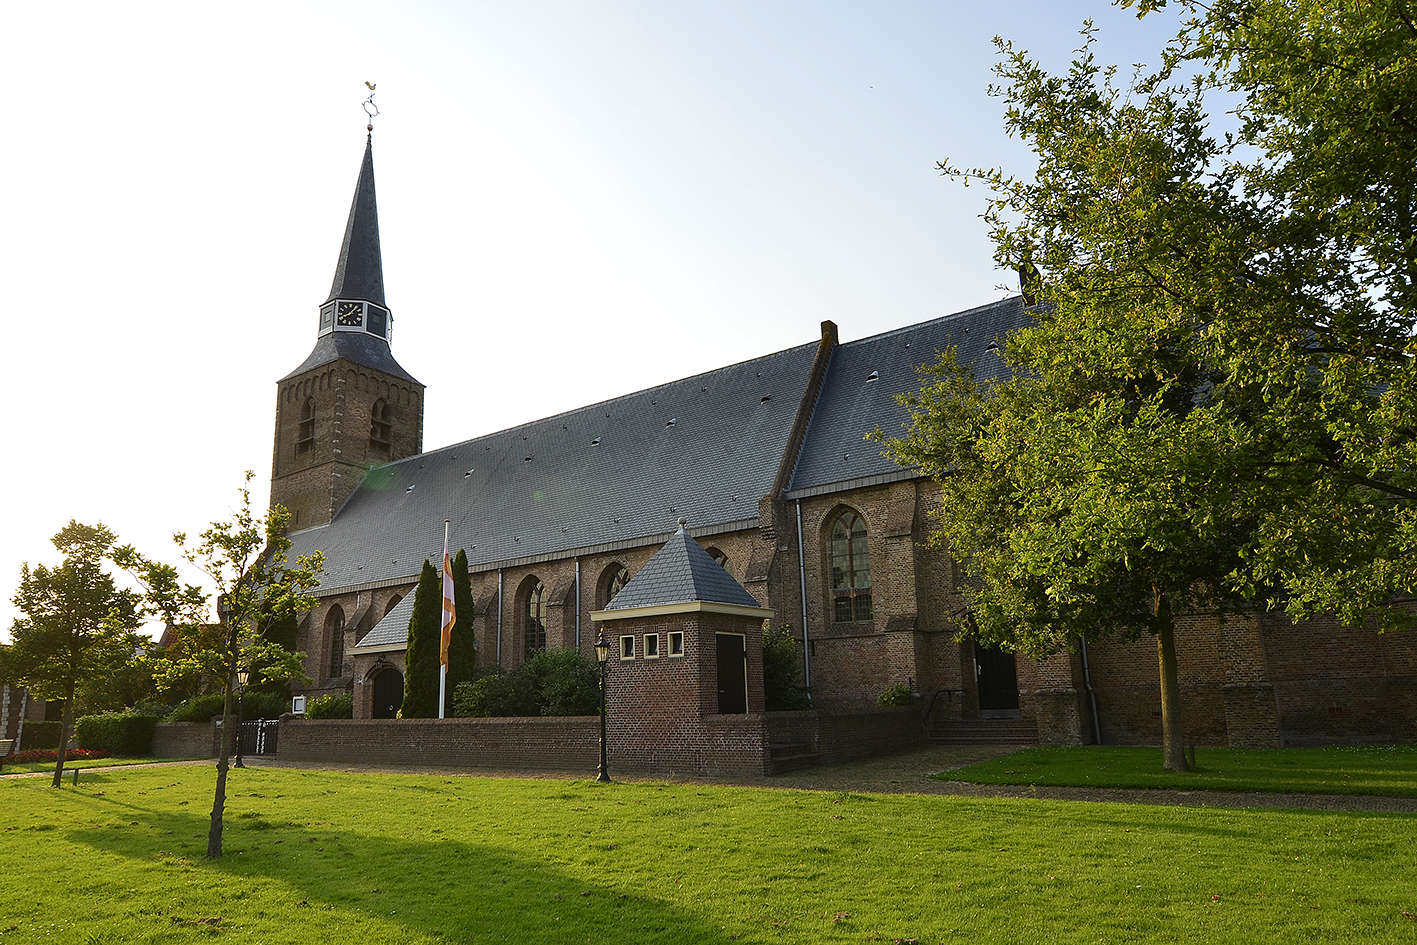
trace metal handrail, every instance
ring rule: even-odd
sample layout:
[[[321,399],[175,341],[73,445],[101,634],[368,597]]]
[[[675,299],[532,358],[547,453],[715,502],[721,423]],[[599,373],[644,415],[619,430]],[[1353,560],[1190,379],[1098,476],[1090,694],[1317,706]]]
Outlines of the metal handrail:
[[[953,695],[956,693],[963,694],[966,690],[962,688],[956,688],[954,689],[941,689],[936,691],[933,696],[925,714],[922,717],[922,723],[927,721],[940,694],[948,694],[948,701],[953,703]]]

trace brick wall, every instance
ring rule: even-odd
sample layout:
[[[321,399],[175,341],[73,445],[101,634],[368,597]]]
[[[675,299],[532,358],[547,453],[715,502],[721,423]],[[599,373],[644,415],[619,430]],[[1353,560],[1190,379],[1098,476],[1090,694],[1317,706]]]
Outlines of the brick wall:
[[[397,764],[428,766],[445,765],[533,770],[582,771],[593,777],[598,764],[599,717],[417,720],[307,720],[286,716],[280,721],[279,756],[282,760],[334,762],[362,765]]]
[[[765,717],[769,741],[783,741],[809,745],[822,764],[836,764],[855,759],[917,747],[924,743],[925,737],[918,710],[912,707],[877,707],[844,714],[836,714],[814,710],[768,713]]]
[[[159,723],[155,729],[152,745],[152,756],[166,758],[195,757],[209,758],[218,756],[220,747],[218,737],[219,728],[215,721],[206,723]]]

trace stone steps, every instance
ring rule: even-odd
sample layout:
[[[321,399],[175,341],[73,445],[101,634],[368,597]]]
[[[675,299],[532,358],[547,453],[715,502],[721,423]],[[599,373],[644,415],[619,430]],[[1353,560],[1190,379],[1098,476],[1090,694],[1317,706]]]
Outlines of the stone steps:
[[[976,720],[944,720],[933,723],[928,737],[931,742],[944,744],[1005,744],[1038,745],[1038,735],[1036,719],[980,719]]]

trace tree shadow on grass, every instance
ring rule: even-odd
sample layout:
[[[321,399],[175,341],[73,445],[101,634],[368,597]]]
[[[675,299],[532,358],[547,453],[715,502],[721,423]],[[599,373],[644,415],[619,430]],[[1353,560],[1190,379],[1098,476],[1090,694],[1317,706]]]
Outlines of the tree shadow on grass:
[[[202,856],[209,821],[205,809],[159,812],[141,803],[104,796],[101,784],[95,784],[96,811],[108,811],[109,822],[62,828],[65,840],[132,861],[161,893],[113,924],[124,923],[141,936],[143,922],[154,923],[149,930],[207,923],[206,930],[239,932],[243,940],[264,936],[287,937],[297,924],[312,937],[340,927],[350,930],[393,923],[406,931],[459,942],[496,941],[695,942],[727,937],[727,931],[646,892],[634,894],[588,877],[616,876],[609,843],[590,843],[581,857],[582,876],[544,858],[510,856],[505,848],[442,838],[431,824],[427,837],[401,837],[322,822],[294,823],[231,808],[225,827],[225,857],[211,862]],[[191,903],[174,911],[163,907],[173,899]]]

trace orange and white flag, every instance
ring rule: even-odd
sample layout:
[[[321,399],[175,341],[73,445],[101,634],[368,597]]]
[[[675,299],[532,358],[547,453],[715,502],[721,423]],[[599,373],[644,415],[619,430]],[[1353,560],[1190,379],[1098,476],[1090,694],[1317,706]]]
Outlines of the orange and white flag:
[[[441,638],[440,665],[445,668],[449,666],[449,651],[451,639],[451,631],[456,618],[453,581],[452,560],[448,553],[445,540],[445,549],[443,559]]]

